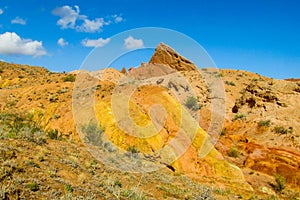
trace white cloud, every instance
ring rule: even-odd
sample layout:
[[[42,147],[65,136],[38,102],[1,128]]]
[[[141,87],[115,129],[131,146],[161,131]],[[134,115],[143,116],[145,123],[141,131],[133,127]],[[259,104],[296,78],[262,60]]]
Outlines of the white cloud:
[[[112,24],[110,20],[105,20],[104,18],[100,18],[90,19],[85,15],[81,15],[80,12],[79,6],[74,5],[74,9],[70,6],[66,5],[61,7],[55,8],[52,12],[53,15],[60,17],[61,18],[57,21],[57,25],[61,27],[63,29],[74,29],[79,32],[86,32],[91,33],[96,32],[100,32],[103,27],[103,26]],[[124,19],[120,16],[116,15],[112,15],[113,21],[115,23],[120,23]]]
[[[77,26],[76,29],[77,31],[82,32],[87,32],[91,33],[101,30],[101,29],[105,24],[105,22],[103,18],[97,18],[94,20],[84,19],[84,23],[80,26]]]
[[[33,41],[30,39],[23,39],[14,32],[5,32],[7,33],[0,34],[0,54],[9,55],[30,55],[35,57],[40,56],[46,55],[46,52],[43,46],[41,41]]]
[[[75,28],[77,18],[78,19],[83,19],[87,17],[83,15],[79,15],[80,9],[78,8],[80,7],[75,5],[74,8],[75,8],[73,11],[72,7],[68,6],[59,7],[53,10],[52,13],[53,15],[61,17],[57,22],[57,26],[58,25],[63,29],[71,28]]]
[[[17,16],[15,19],[11,20],[11,23],[14,24],[26,25],[26,20],[23,19]]]
[[[116,15],[112,15],[113,18],[115,23],[117,24],[118,23],[122,22],[124,20],[123,17],[120,16],[115,14]]]
[[[68,42],[63,39],[64,38],[59,38],[57,42],[57,44],[61,46],[62,47],[66,46],[67,44],[68,46]]]
[[[83,46],[88,47],[102,47],[109,43],[110,42],[110,38],[105,39],[101,38],[95,40],[87,39],[86,39],[81,42]]]
[[[4,12],[0,7],[0,14],[1,16]]]
[[[135,49],[144,47],[143,40],[141,39],[136,39],[131,36],[130,36],[124,40],[124,44],[125,48],[130,49]]]

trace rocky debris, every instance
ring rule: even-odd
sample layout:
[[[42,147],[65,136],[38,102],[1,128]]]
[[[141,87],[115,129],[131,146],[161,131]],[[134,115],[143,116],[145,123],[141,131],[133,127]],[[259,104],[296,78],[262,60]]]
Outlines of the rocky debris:
[[[166,65],[178,71],[188,71],[197,70],[197,68],[193,63],[177,53],[175,50],[163,43],[160,43],[155,50],[155,51],[149,62],[149,63],[154,64],[159,64]]]
[[[237,113],[242,106],[246,105],[250,108],[259,107],[264,107],[265,109],[265,103],[276,103],[277,105],[284,106],[284,103],[281,103],[278,98],[276,93],[272,91],[273,90],[269,87],[264,87],[260,85],[257,83],[251,83],[243,90],[242,91],[242,96],[238,99],[236,100],[235,104],[232,109],[232,113]]]

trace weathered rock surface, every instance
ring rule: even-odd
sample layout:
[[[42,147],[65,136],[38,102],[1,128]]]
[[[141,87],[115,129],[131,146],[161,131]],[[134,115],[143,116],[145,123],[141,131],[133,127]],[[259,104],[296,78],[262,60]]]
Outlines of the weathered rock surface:
[[[154,64],[161,64],[166,65],[176,70],[181,71],[187,71],[196,70],[197,68],[193,63],[177,53],[175,50],[163,43],[160,43],[155,50],[155,51],[149,62],[149,63]]]

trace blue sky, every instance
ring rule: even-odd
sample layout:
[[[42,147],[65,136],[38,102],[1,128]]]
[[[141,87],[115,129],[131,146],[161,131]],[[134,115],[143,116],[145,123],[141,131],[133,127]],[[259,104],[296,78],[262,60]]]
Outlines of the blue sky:
[[[258,73],[275,78],[300,77],[300,2],[296,0],[282,1],[284,0],[262,1],[255,0],[249,1],[231,0],[190,0],[182,1],[174,0],[170,1],[158,0],[109,0],[103,1],[87,0],[67,1],[63,0],[57,1],[33,0],[0,0],[0,59],[9,62],[42,66],[54,71],[69,71],[78,69],[95,46],[101,48],[111,43],[114,35],[127,30],[142,27],[161,27],[171,29],[182,33],[192,38],[204,47],[219,68],[241,69]],[[131,50],[145,46],[150,39],[142,36],[129,35],[124,40],[124,46]],[[143,52],[138,60],[148,61],[151,51]]]

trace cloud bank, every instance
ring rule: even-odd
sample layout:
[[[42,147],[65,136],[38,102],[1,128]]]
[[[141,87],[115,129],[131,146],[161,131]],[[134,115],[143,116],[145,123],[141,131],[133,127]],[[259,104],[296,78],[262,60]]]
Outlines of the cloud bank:
[[[46,52],[43,46],[41,41],[39,41],[28,39],[23,39],[18,35],[14,32],[5,32],[7,33],[0,34],[0,54],[9,55],[28,55],[36,57],[46,55]]]
[[[89,19],[88,16],[80,14],[80,10],[79,6],[75,5],[73,9],[71,6],[66,5],[61,7],[55,8],[52,12],[53,15],[60,17],[61,18],[57,21],[57,25],[61,27],[61,29],[73,29],[77,31],[78,32],[84,32],[89,33],[100,32],[105,25],[109,25],[113,23],[119,23],[123,21],[122,17],[118,15],[113,15],[111,16],[113,20],[106,20],[102,18]]]

